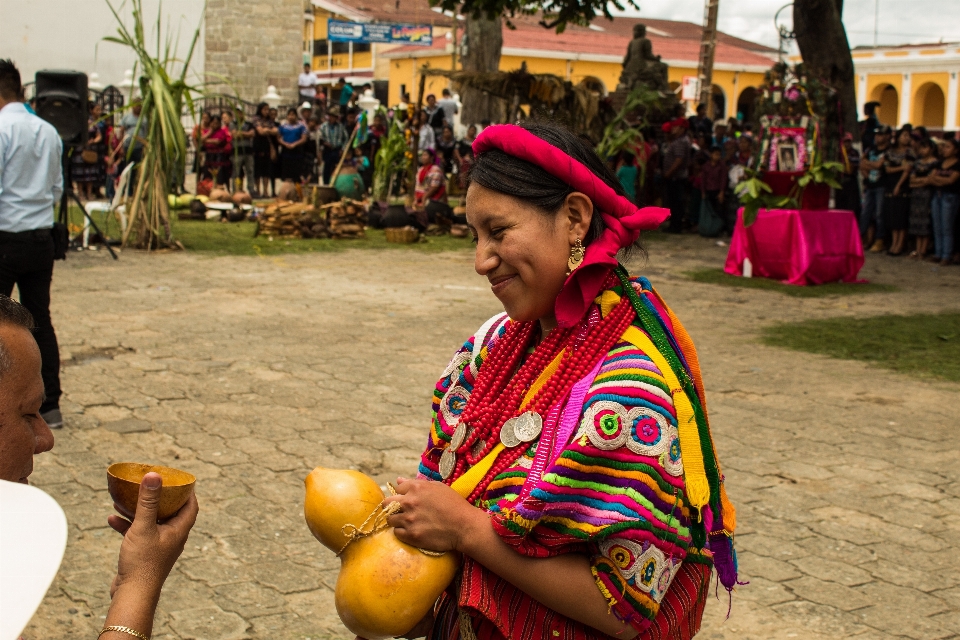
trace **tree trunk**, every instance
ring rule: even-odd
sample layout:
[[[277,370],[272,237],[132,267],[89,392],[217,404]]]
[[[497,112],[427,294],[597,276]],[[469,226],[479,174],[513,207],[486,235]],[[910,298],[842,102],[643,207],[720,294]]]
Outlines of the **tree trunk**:
[[[490,20],[485,17],[477,18],[468,15],[465,22],[466,37],[462,62],[464,71],[491,72],[498,71],[503,41],[502,18]],[[463,87],[461,91],[461,101],[463,105],[461,120],[464,124],[477,124],[486,119],[494,123],[500,123],[504,117],[504,101],[496,97],[474,89]]]
[[[794,30],[803,61],[809,71],[837,90],[841,108],[841,122],[844,132],[851,132],[858,141],[859,134],[854,67],[849,45],[842,19],[843,0],[795,0],[793,15]]]

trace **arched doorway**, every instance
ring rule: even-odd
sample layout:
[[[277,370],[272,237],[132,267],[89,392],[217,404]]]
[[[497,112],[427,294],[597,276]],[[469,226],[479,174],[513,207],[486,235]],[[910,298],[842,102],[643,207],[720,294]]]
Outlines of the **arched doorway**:
[[[920,86],[916,91],[912,106],[912,115],[911,119],[913,124],[934,128],[943,128],[945,121],[945,96],[940,86],[931,81]]]
[[[714,107],[713,116],[714,120],[726,120],[726,98],[723,89],[715,83],[712,87],[711,95]]]
[[[899,116],[899,97],[897,89],[888,83],[874,88],[871,95],[871,100],[881,103],[876,113],[879,120],[882,124],[889,125],[893,127],[897,127]]]
[[[757,89],[753,87],[746,87],[741,93],[737,101],[737,112],[738,118],[741,118],[743,122],[751,122],[753,118],[757,94]]]

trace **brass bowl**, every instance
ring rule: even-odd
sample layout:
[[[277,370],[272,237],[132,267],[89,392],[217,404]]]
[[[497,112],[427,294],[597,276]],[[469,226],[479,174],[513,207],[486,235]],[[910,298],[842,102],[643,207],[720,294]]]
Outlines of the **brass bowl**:
[[[118,511],[124,516],[132,520],[135,514],[141,481],[148,472],[155,472],[161,475],[162,483],[158,516],[158,520],[164,520],[174,515],[189,499],[193,493],[196,479],[192,474],[173,468],[137,463],[124,462],[111,465],[107,470],[108,480],[108,490],[116,505]]]

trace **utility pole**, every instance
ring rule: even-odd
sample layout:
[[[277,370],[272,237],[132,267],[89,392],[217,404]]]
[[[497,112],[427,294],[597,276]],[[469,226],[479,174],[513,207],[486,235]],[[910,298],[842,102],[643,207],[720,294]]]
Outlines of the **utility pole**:
[[[712,99],[712,79],[717,37],[717,25],[719,0],[705,0],[705,14],[700,49],[698,67],[699,95],[699,103],[707,106],[707,117],[714,119],[714,103]]]

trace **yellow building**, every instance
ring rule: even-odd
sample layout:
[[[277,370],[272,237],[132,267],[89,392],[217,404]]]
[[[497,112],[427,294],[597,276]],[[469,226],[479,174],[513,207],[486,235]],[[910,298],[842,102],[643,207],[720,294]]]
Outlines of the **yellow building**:
[[[305,15],[304,42],[304,60],[309,62],[324,84],[335,83],[339,77],[347,77],[352,83],[373,82],[391,105],[399,104],[402,93],[409,93],[414,101],[419,85],[419,69],[425,65],[437,69],[459,68],[463,28],[454,33],[452,19],[431,9],[428,0],[397,0],[383,5],[362,0],[312,0],[312,12]],[[616,89],[624,57],[635,23],[645,23],[655,53],[668,64],[670,85],[680,94],[684,78],[696,79],[701,27],[693,23],[620,17],[612,21],[598,19],[591,27],[570,26],[561,34],[540,27],[533,17],[521,17],[513,21],[517,29],[505,28],[500,70],[516,70],[524,63],[529,72],[554,74],[576,83],[588,78],[605,94]],[[775,49],[719,33],[713,77],[715,117],[736,117],[739,111],[748,116],[765,71],[771,67],[778,54]],[[329,18],[358,22],[383,22],[429,24],[433,29],[433,41],[430,47],[403,45],[369,44],[331,42],[326,34]],[[426,92],[438,95],[449,83],[441,76],[427,76]],[[687,101],[691,111],[696,102]]]
[[[589,27],[569,26],[561,35],[542,28],[532,20],[522,18],[515,21],[516,30],[505,29],[500,68],[504,71],[519,69],[523,63],[530,73],[549,73],[577,83],[589,79],[605,94],[616,89],[622,68],[622,63],[635,23],[647,24],[647,36],[652,42],[654,51],[669,67],[669,83],[679,94],[685,78],[696,79],[701,28],[691,23],[633,18],[618,18],[613,21],[599,20]],[[720,33],[718,40],[713,77],[715,117],[736,117],[739,111],[748,117],[757,89],[776,57],[776,50]],[[425,66],[440,69],[452,69],[454,64],[454,40],[452,31],[448,29],[442,38],[435,38],[432,48],[400,47],[382,54],[389,62],[389,95],[391,104],[398,102],[403,91],[409,91],[413,100],[420,80],[418,70]],[[438,94],[449,82],[441,76],[427,76],[425,92]],[[692,110],[696,102],[690,99],[687,106]],[[455,41],[462,40],[462,29]]]
[[[881,103],[877,113],[881,122],[893,126],[900,126],[907,123],[935,130],[951,130],[960,127],[960,105],[958,101],[958,74],[960,70],[960,43],[929,44],[880,47],[858,47],[852,51],[857,79],[857,100],[861,114],[865,103],[875,101]]]

